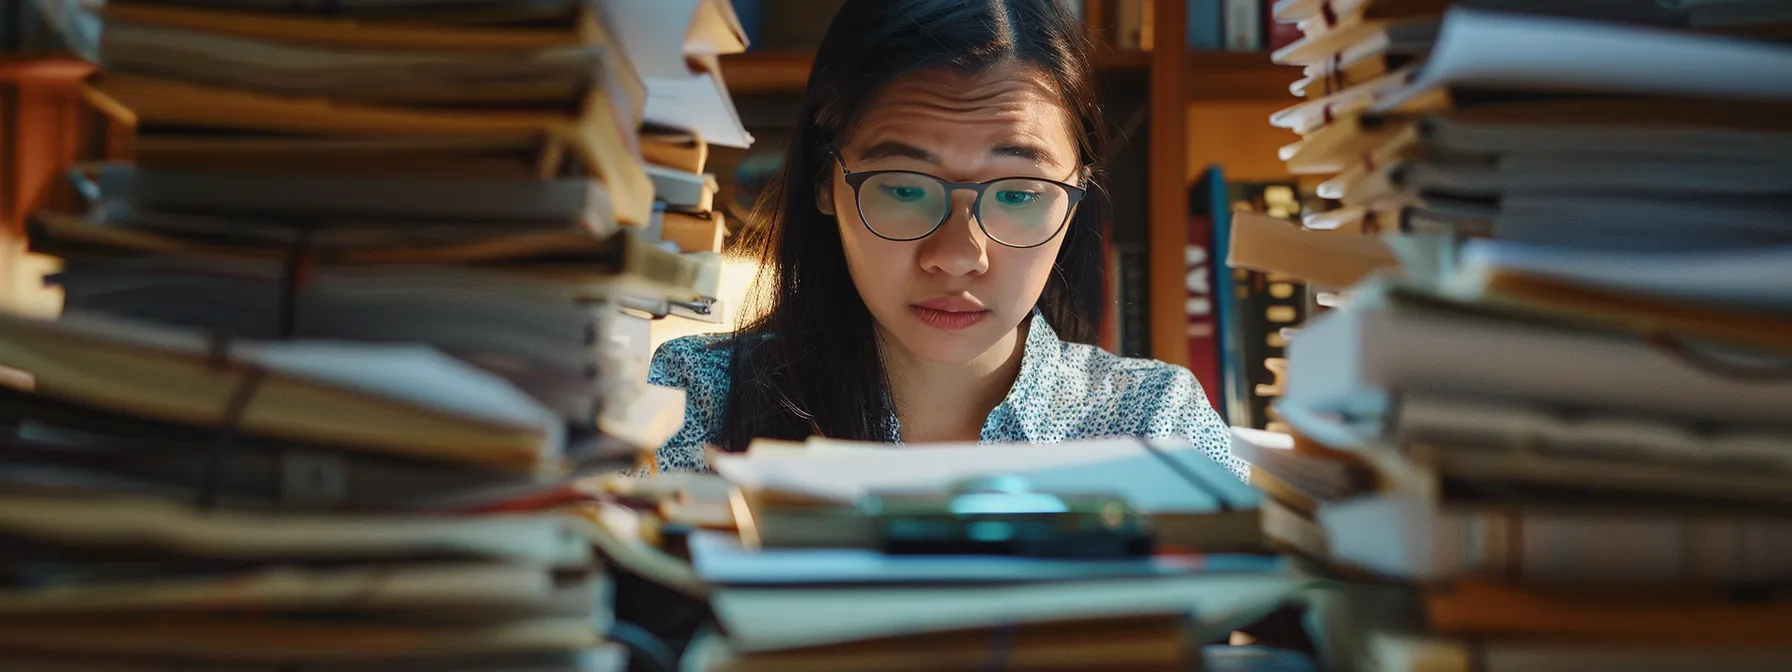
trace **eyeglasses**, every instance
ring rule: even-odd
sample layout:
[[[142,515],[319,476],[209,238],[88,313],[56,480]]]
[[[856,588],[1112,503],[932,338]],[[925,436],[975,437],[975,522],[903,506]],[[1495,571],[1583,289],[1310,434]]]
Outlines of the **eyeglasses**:
[[[919,240],[935,232],[950,218],[953,192],[967,189],[977,194],[971,210],[979,226],[992,241],[1014,248],[1033,248],[1049,242],[1064,228],[1079,201],[1087,194],[1084,188],[1042,178],[1012,177],[977,183],[954,182],[921,172],[898,170],[855,172],[848,170],[837,153],[833,156],[854,192],[857,209],[866,227],[878,237],[899,242]]]

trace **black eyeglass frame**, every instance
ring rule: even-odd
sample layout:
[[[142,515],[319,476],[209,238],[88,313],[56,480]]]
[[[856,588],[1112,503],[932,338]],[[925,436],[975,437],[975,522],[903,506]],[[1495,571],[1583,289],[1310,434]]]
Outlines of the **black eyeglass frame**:
[[[1076,209],[1087,193],[1086,188],[1050,179],[1026,176],[1003,177],[981,182],[954,182],[924,172],[905,170],[882,170],[855,172],[848,169],[837,152],[829,152],[843,172],[843,178],[853,191],[855,207],[865,228],[879,238],[894,242],[909,242],[921,240],[937,232],[952,215],[951,195],[959,190],[969,190],[977,194],[970,208],[978,227],[989,239],[1007,247],[1018,249],[1030,249],[1045,245],[1060,235],[1074,216]],[[1063,188],[1069,196],[1070,202],[1064,218],[1049,236],[1032,245],[1016,245],[1000,240],[985,227],[981,217],[976,215],[980,210],[981,200],[989,187],[995,183],[1018,179],[1049,183]],[[906,174],[930,179],[945,186],[948,206],[939,220],[923,234],[909,238],[894,238],[881,233],[871,226],[862,209],[860,198],[860,187],[872,177],[886,174]]]

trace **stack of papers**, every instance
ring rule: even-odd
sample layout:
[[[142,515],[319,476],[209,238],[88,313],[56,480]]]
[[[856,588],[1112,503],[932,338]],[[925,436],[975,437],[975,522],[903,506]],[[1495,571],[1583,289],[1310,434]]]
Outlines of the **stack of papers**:
[[[1304,40],[1276,54],[1282,62],[1304,65],[1311,76],[1295,90],[1308,99],[1273,116],[1273,122],[1303,136],[1280,153],[1293,173],[1329,176],[1318,195],[1343,202],[1345,210],[1308,217],[1314,228],[1491,235],[1522,242],[1644,251],[1668,251],[1792,243],[1772,199],[1787,189],[1792,86],[1763,74],[1792,68],[1792,58],[1782,45],[1646,25],[1456,9],[1442,16],[1442,1],[1426,12],[1412,10],[1415,3],[1354,2],[1342,23],[1351,27]],[[1649,2],[1550,3],[1486,3],[1538,11],[1636,19],[1622,9],[1648,11],[1658,23],[1678,24],[1692,19]],[[1403,52],[1387,32],[1415,21],[1433,28]],[[1352,78],[1353,69],[1391,60],[1401,65],[1384,75]],[[1361,38],[1362,55],[1327,41],[1345,33]],[[1723,30],[1770,29],[1775,17],[1769,12],[1755,22]],[[1560,216],[1573,216],[1577,227],[1555,226]]]
[[[1046,445],[889,447],[812,439],[804,444],[757,441],[746,454],[718,456],[715,469],[734,486],[738,534],[700,530],[688,539],[692,567],[707,585],[720,632],[693,645],[686,662],[689,669],[740,670],[970,669],[996,655],[1021,668],[1174,669],[1194,663],[1189,643],[1213,639],[1261,617],[1289,599],[1305,583],[1282,559],[1262,553],[1257,494],[1186,442],[1113,439]],[[1116,495],[1147,516],[1156,531],[1159,554],[1125,558],[1056,558],[974,555],[891,555],[878,544],[875,518],[855,506],[871,492],[941,493],[963,478],[999,475],[1021,476],[1039,493]]]
[[[1318,191],[1338,207],[1305,214],[1307,230],[1241,217],[1232,262],[1306,278],[1340,291],[1331,308],[1292,336],[1280,413],[1292,435],[1235,430],[1234,452],[1253,466],[1253,483],[1268,492],[1261,520],[1273,543],[1365,584],[1409,583],[1396,597],[1407,609],[1343,608],[1335,614],[1334,663],[1383,670],[1626,670],[1638,667],[1768,669],[1792,665],[1792,638],[1733,625],[1785,607],[1782,600],[1736,603],[1719,586],[1781,584],[1792,575],[1792,270],[1792,84],[1766,73],[1792,72],[1785,3],[1732,0],[1694,3],[1291,0],[1278,4],[1277,17],[1300,24],[1307,37],[1275,57],[1308,67],[1302,101],[1271,120],[1302,135],[1281,153],[1293,172],[1329,176]]]
[[[621,50],[638,69],[647,91],[641,147],[658,201],[649,228],[657,237],[686,252],[721,253],[727,233],[721,210],[716,206],[717,180],[705,172],[709,145],[747,148],[754,138],[745,129],[727,91],[718,57],[746,50],[745,31],[728,0],[666,0],[646,3],[633,0],[598,0],[596,9],[610,24],[631,26],[617,35]],[[719,323],[722,307],[713,304],[707,312],[694,316]]]
[[[67,7],[94,28],[85,97],[133,128],[131,162],[74,165],[69,176],[88,203],[84,212],[33,212],[28,228],[30,251],[57,261],[46,281],[63,299],[54,320],[0,312],[0,586],[0,658],[7,669],[480,670],[595,672],[627,668],[623,647],[606,640],[613,623],[608,568],[596,549],[611,540],[579,504],[592,496],[576,479],[633,468],[679,429],[683,393],[645,385],[649,319],[706,312],[717,289],[719,229],[705,246],[660,240],[665,204],[706,212],[715,189],[700,176],[709,143],[746,143],[719,79],[684,66],[745,48],[727,2],[639,3],[351,0],[326,6],[253,0],[137,0]]]

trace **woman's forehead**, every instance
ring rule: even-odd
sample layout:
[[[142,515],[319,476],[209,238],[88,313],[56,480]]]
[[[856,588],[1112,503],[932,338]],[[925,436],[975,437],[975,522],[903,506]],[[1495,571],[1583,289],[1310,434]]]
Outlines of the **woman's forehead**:
[[[899,157],[931,163],[981,162],[997,159],[1015,160],[1067,170],[1076,166],[1078,150],[1070,131],[1074,124],[1047,79],[1027,67],[1001,66],[977,75],[937,68],[912,74],[891,83],[872,102],[843,149],[848,158],[864,162]]]

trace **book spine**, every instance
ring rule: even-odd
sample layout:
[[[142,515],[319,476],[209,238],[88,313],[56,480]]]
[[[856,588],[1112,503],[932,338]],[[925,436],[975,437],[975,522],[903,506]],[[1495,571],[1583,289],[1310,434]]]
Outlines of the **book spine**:
[[[1298,327],[1306,317],[1307,287],[1291,277],[1233,268],[1235,283],[1226,312],[1236,326],[1228,336],[1237,339],[1236,358],[1227,358],[1225,375],[1233,381],[1227,387],[1238,395],[1240,412],[1238,417],[1229,418],[1234,425],[1263,429],[1270,427],[1270,404],[1283,393],[1282,379],[1286,369],[1287,330]],[[1289,218],[1298,218],[1298,211],[1289,212],[1289,196],[1296,192],[1297,185],[1285,183],[1239,184],[1231,188],[1231,202],[1237,207]]]
[[[1230,424],[1237,426],[1251,426],[1248,378],[1244,377],[1243,328],[1240,301],[1240,279],[1248,280],[1249,270],[1230,268],[1225,262],[1231,250],[1231,197],[1221,169],[1215,165],[1196,187],[1206,192],[1206,206],[1213,223],[1214,251],[1217,261],[1214,265],[1215,276],[1216,317],[1219,339],[1219,384],[1216,405]]]
[[[1155,33],[1154,23],[1156,1],[1152,0],[1139,0],[1140,6],[1139,50],[1144,51],[1152,51],[1154,47]]]
[[[1233,301],[1228,308],[1228,317],[1236,326],[1231,336],[1237,340],[1237,346],[1229,350],[1236,355],[1226,362],[1228,387],[1236,399],[1237,417],[1230,418],[1233,425],[1261,429],[1267,425],[1266,406],[1257,393],[1257,387],[1264,382],[1261,371],[1268,356],[1266,328],[1264,317],[1267,307],[1264,301],[1267,291],[1267,276],[1261,272],[1243,269],[1231,269],[1235,280]]]
[[[1143,49],[1144,29],[1144,6],[1152,0],[1116,0],[1115,33],[1113,44],[1117,50],[1128,51],[1136,51]]]
[[[1150,350],[1149,291],[1148,252],[1139,245],[1132,243],[1117,244],[1119,296],[1118,339],[1118,354],[1128,357],[1148,357]]]
[[[1120,315],[1122,308],[1119,272],[1120,266],[1119,253],[1113,242],[1112,225],[1108,224],[1104,228],[1101,244],[1103,264],[1102,283],[1102,295],[1106,308],[1102,311],[1099,340],[1099,347],[1113,353],[1119,353],[1119,331]]]
[[[748,48],[751,49],[764,40],[764,34],[765,4],[764,0],[731,0],[734,12],[741,25],[745,37],[748,43]]]
[[[1221,50],[1225,48],[1224,31],[1222,13],[1222,0],[1188,0],[1186,19],[1187,39],[1188,48],[1202,50]]]
[[[1219,336],[1214,288],[1217,281],[1216,270],[1220,261],[1216,252],[1212,209],[1205,194],[1198,187],[1191,192],[1191,210],[1188,220],[1188,235],[1185,251],[1185,310],[1186,324],[1185,337],[1188,354],[1188,367],[1210,398],[1221,389]]]
[[[1263,49],[1263,39],[1262,6],[1260,0],[1224,0],[1225,4],[1223,9],[1225,48],[1230,51],[1257,51]]]
[[[1286,355],[1289,336],[1307,319],[1308,286],[1289,276],[1271,274],[1264,277],[1266,285],[1262,298],[1264,309],[1256,317],[1262,320],[1260,324],[1263,349],[1261,359],[1253,360],[1253,405],[1256,416],[1264,419],[1263,428],[1284,431],[1288,428],[1273,426],[1271,408],[1276,399],[1284,394],[1287,365]]]

